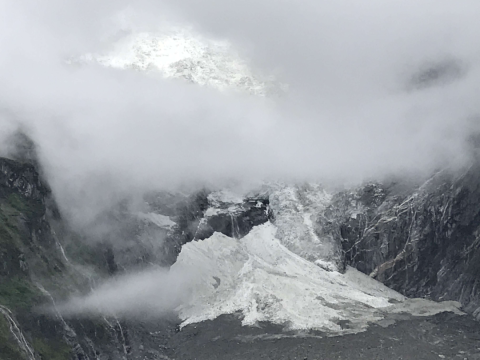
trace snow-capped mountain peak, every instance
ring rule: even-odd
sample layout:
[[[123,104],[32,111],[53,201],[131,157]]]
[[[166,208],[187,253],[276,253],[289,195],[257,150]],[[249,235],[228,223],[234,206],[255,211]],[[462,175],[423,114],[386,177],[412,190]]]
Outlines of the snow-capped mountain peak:
[[[120,69],[131,69],[146,72],[157,71],[167,78],[180,78],[199,85],[212,87],[221,90],[235,90],[249,93],[260,96],[265,96],[283,92],[286,88],[272,77],[264,76],[253,71],[247,62],[238,55],[228,41],[212,40],[194,34],[184,29],[174,29],[168,32],[150,33],[145,32],[129,33],[112,44],[110,48],[101,53],[91,53],[83,55],[78,61],[87,63],[96,62],[105,66]]]

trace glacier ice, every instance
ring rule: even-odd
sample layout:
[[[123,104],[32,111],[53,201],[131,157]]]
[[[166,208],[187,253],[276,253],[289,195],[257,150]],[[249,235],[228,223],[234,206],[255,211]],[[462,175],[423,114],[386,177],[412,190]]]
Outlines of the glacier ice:
[[[184,245],[177,261],[170,270],[173,274],[194,268],[196,275],[196,279],[186,301],[177,309],[183,322],[181,326],[213,319],[223,314],[243,313],[243,325],[254,325],[259,322],[264,321],[284,325],[293,330],[306,330],[313,329],[335,334],[357,332],[365,329],[370,322],[380,321],[390,314],[407,313],[417,316],[425,316],[444,311],[450,311],[461,314],[458,303],[454,302],[437,303],[423,299],[408,299],[366,275],[352,268],[348,268],[345,274],[335,271],[328,271],[294,253],[285,247],[276,236],[278,229],[271,222],[256,227],[243,239],[234,239],[218,233],[203,241],[194,241]]]

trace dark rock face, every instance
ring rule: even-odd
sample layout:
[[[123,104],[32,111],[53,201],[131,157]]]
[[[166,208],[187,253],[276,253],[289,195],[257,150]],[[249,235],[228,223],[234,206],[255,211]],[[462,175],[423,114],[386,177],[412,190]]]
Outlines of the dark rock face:
[[[33,165],[26,163],[19,163],[19,162],[7,159],[1,159],[0,164],[0,195],[7,196],[12,193],[16,193],[24,197],[30,201],[35,201],[39,203],[40,207],[43,207],[44,198],[49,192],[47,187],[41,183],[39,176]]]
[[[197,231],[195,235],[195,239],[203,240],[211,236],[215,232],[220,232],[227,236],[239,239],[248,234],[253,227],[265,223],[271,219],[273,215],[269,207],[269,198],[256,197],[246,199],[240,204],[233,206],[230,204],[222,204],[216,213],[210,216],[205,217],[200,223]]]
[[[57,261],[54,251],[51,257],[45,253],[55,247],[56,243],[45,217],[46,210],[45,205],[45,198],[48,194],[48,190],[42,183],[33,166],[29,164],[23,164],[7,159],[0,159],[0,245],[0,276],[24,276],[29,273],[29,263],[35,258],[35,265],[39,264],[38,271],[46,270],[43,265],[49,270],[56,271],[62,267],[61,262]],[[38,255],[42,256],[39,260]]]
[[[152,254],[156,253],[149,249],[145,249],[142,262],[152,262],[166,266],[173,265],[183,245],[193,240],[202,240],[208,238],[215,232],[220,232],[231,237],[240,238],[248,234],[253,227],[269,221],[273,216],[269,206],[268,197],[257,197],[247,198],[241,204],[223,203],[212,203],[208,197],[210,192],[205,189],[187,196],[169,193],[151,193],[145,198],[149,206],[149,211],[170,217],[176,224],[170,230],[159,233],[158,226],[157,228],[151,224],[136,225],[136,230],[130,234],[130,238],[136,238],[148,236],[152,239],[161,237],[164,242],[161,253],[153,259]],[[137,252],[142,246],[142,241],[133,243]],[[209,215],[207,210],[214,207],[214,213]],[[125,224],[124,218],[121,223]],[[122,229],[123,234],[127,232]],[[132,228],[132,224],[128,227]]]
[[[67,271],[55,236],[46,217],[45,199],[49,192],[42,183],[38,174],[31,164],[17,162],[0,158],[0,300],[3,316],[0,320],[5,320],[23,330],[25,334],[25,344],[17,348],[22,357],[30,359],[49,358],[56,351],[67,359],[72,352],[73,347],[79,345],[78,341],[67,332],[63,324],[34,313],[32,309],[43,303],[51,301],[46,290],[40,283],[41,279],[48,279],[49,290],[57,288]],[[23,336],[22,330],[18,330],[14,338]]]
[[[410,297],[429,297],[435,300],[456,300],[461,302],[466,311],[480,318],[480,237],[480,164],[477,163],[461,176],[443,173],[439,173],[418,189],[399,192],[396,185],[384,186],[376,184],[369,185],[355,192],[346,192],[337,194],[331,206],[331,211],[340,213],[340,235],[346,263],[384,283],[388,286]]]
[[[105,259],[108,259],[109,273],[115,273],[118,269],[122,270],[143,267],[147,264],[154,264],[167,267],[172,265],[176,260],[184,244],[194,239],[208,205],[208,191],[202,190],[189,195],[174,193],[161,192],[146,194],[145,201],[148,206],[145,212],[167,216],[176,224],[169,228],[163,228],[150,221],[142,220],[128,212],[117,211],[110,214],[110,218],[106,220],[112,230],[107,236],[103,236],[101,240],[104,249]]]

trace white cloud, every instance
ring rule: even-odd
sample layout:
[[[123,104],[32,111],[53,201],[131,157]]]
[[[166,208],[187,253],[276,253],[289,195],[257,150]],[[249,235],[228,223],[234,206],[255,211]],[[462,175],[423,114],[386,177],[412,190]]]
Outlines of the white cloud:
[[[2,128],[10,120],[23,123],[39,146],[42,162],[62,209],[81,224],[90,221],[100,211],[127,194],[191,183],[218,183],[230,179],[253,181],[266,178],[340,180],[358,180],[392,174],[429,172],[435,167],[460,163],[468,155],[466,138],[477,129],[479,69],[479,51],[475,45],[480,5],[472,0],[454,4],[448,1],[325,1],[206,1],[181,0],[174,3],[146,1],[65,2],[50,0],[41,4],[30,1],[13,2],[2,0],[0,4],[0,99]],[[278,99],[262,100],[127,71],[117,71],[98,66],[74,67],[64,63],[68,57],[101,50],[113,37],[122,35],[115,30],[156,31],[166,25],[166,19],[191,25],[205,36],[229,39],[251,62],[251,66],[266,72],[274,71],[291,85],[289,95]],[[408,84],[427,65],[453,60],[462,70],[456,78],[417,89]]]

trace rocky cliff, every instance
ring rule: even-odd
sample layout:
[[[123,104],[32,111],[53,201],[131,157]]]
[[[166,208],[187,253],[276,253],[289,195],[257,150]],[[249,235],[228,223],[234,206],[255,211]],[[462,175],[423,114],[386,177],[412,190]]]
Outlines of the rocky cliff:
[[[113,231],[95,236],[72,230],[61,216],[50,191],[31,162],[0,158],[0,359],[164,359],[168,350],[163,344],[179,323],[173,315],[172,319],[129,321],[106,317],[99,319],[64,319],[58,311],[45,313],[45,307],[55,309],[55,303],[73,294],[86,294],[104,279],[136,269],[143,269],[151,265],[168,266],[175,262],[182,245],[194,239],[203,239],[218,231],[230,236],[244,236],[252,227],[269,220],[268,199],[248,199],[241,202],[233,213],[226,210],[205,216],[209,204],[208,191],[203,190],[190,195],[159,192],[146,194],[144,212],[132,212],[124,201],[99,220],[106,222]]]
[[[410,189],[401,188],[402,184],[394,183],[389,185],[371,184],[352,192],[344,192],[336,194],[328,211],[340,224],[338,230],[345,256],[345,262],[396,290],[410,297],[427,297],[436,300],[457,300],[461,302],[465,310],[480,319],[480,301],[478,285],[480,281],[480,241],[479,237],[480,217],[480,164],[478,161],[460,174],[443,171],[439,172],[421,186]],[[332,215],[339,211],[341,215]]]
[[[177,328],[178,320],[174,317],[160,321],[146,320],[121,320],[114,317],[73,319],[64,319],[59,312],[45,313],[45,305],[55,308],[55,302],[74,294],[86,294],[105,278],[152,265],[171,266],[185,243],[208,238],[216,231],[238,240],[248,234],[252,228],[269,221],[275,223],[279,237],[286,248],[328,271],[342,271],[348,264],[407,296],[460,301],[466,311],[479,318],[480,241],[478,235],[480,224],[480,163],[476,163],[461,173],[438,172],[423,184],[417,185],[398,181],[385,184],[371,183],[352,190],[328,193],[319,185],[291,186],[271,186],[245,197],[234,197],[225,190],[213,192],[204,190],[191,194],[157,192],[144,195],[145,206],[141,212],[134,212],[122,202],[106,216],[109,222],[118,231],[89,240],[88,234],[72,230],[62,218],[49,189],[31,162],[0,158],[0,359],[166,359],[171,351],[166,344]]]
[[[1,360],[34,359],[58,360],[63,359],[160,359],[164,351],[159,346],[161,340],[158,335],[152,336],[153,330],[149,327],[168,333],[168,320],[163,324],[128,324],[115,318],[67,320],[56,310],[55,301],[65,299],[68,295],[88,292],[96,282],[107,276],[118,267],[112,248],[108,243],[89,243],[79,234],[72,232],[62,220],[49,191],[32,164],[0,158],[0,356]],[[155,345],[148,346],[149,341]]]

